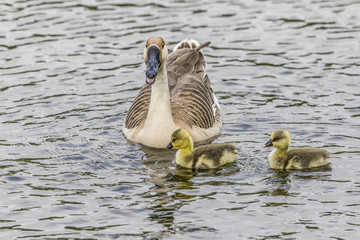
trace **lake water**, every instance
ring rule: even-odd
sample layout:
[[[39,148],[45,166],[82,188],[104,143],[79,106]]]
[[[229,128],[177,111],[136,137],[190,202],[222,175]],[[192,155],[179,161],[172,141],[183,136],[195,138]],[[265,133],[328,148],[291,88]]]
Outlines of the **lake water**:
[[[96,0],[86,1],[4,0],[0,5],[0,239],[360,239],[360,3],[356,1],[302,0],[190,1],[132,1]],[[122,133],[122,125],[127,111],[140,88],[145,82],[144,66],[142,54],[146,39],[151,36],[162,36],[170,48],[185,38],[194,38],[200,42],[211,41],[211,45],[203,50],[208,64],[208,72],[215,93],[221,105],[224,124],[221,134],[214,142],[234,142],[239,151],[236,163],[217,170],[197,172],[176,168],[173,151],[155,150],[127,142]],[[309,171],[276,171],[269,169],[267,159],[270,149],[263,147],[271,132],[279,128],[287,128],[293,135],[293,146],[310,146],[326,148],[333,154],[331,166]]]

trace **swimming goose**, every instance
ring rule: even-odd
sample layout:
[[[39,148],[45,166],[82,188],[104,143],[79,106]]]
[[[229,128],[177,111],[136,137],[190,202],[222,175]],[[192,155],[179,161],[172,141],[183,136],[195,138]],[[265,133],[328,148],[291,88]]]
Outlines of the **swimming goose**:
[[[170,143],[165,147],[168,149],[179,149],[176,154],[176,163],[181,166],[186,168],[201,169],[207,169],[216,168],[228,163],[234,162],[236,155],[238,152],[234,145],[228,143],[222,144],[217,144],[205,145],[195,148],[193,147],[194,143],[188,131],[184,129],[178,129],[171,135],[171,139]]]
[[[177,44],[170,54],[163,39],[159,37],[152,37],[147,40],[144,52],[144,61],[146,64],[146,83],[142,88],[135,99],[126,116],[123,128],[123,132],[127,139],[133,142],[139,143],[156,148],[163,148],[167,143],[171,135],[176,129],[183,128],[187,129],[195,142],[205,141],[210,139],[217,135],[222,127],[222,123],[219,104],[212,90],[209,78],[206,73],[206,62],[201,51],[203,47],[208,46],[211,42],[207,42],[201,45],[196,40],[185,40]]]
[[[290,133],[286,130],[281,129],[273,132],[269,141],[265,145],[266,148],[272,146],[276,148],[270,153],[268,157],[269,163],[271,168],[275,169],[288,170],[292,169],[297,170],[306,169],[315,167],[319,167],[330,163],[331,154],[326,150],[323,149],[306,147],[302,148],[294,148],[290,149],[291,139]]]

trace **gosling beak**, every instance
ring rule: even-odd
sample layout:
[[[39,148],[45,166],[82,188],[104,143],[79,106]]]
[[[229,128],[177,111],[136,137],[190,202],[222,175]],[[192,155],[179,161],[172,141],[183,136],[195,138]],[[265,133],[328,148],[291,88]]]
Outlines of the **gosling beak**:
[[[273,144],[272,139],[270,139],[265,143],[265,147],[269,147],[274,145]]]
[[[146,73],[146,82],[148,85],[152,85],[155,81],[155,78],[158,72],[159,68],[160,64],[161,66],[160,55],[160,50],[157,46],[153,45],[154,46],[150,46],[147,53],[148,54],[147,59],[147,63],[146,61],[147,66]]]
[[[166,149],[172,149],[173,147],[172,143],[170,141],[169,143],[166,147]]]

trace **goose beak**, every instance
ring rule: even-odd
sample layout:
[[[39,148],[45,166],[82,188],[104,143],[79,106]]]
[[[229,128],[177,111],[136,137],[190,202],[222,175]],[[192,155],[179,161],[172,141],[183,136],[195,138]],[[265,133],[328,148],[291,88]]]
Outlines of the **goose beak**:
[[[274,145],[273,144],[272,139],[270,139],[265,143],[265,147],[269,147]]]
[[[148,85],[152,85],[155,81],[155,78],[158,72],[159,68],[160,64],[161,66],[160,55],[160,50],[157,46],[153,45],[154,46],[150,46],[147,53],[148,54],[147,59],[147,63],[146,61],[147,66],[146,73],[146,82]]]
[[[166,149],[172,149],[173,147],[172,143],[170,141],[169,143],[166,147]]]

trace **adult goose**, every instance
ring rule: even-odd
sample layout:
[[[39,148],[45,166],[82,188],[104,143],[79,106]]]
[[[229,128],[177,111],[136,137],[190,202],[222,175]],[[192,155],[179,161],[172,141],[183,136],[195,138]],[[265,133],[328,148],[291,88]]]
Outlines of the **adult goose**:
[[[206,68],[207,64],[201,51],[202,48],[208,46],[210,41],[200,45],[196,40],[186,40],[182,41],[176,45],[172,52],[168,51],[164,41],[161,37],[151,37],[147,40],[144,52],[144,61],[146,64],[146,83],[142,88],[136,97],[126,116],[123,128],[123,132],[127,139],[133,142],[156,148],[164,148],[167,144],[173,132],[179,128],[183,128],[187,130],[195,142],[205,142],[218,134],[222,126],[219,104],[212,90],[210,81],[206,72]]]

